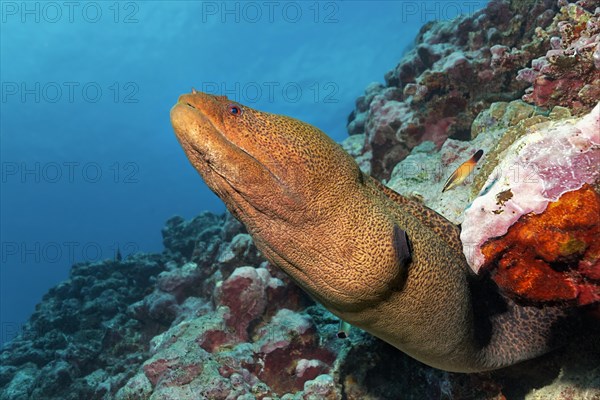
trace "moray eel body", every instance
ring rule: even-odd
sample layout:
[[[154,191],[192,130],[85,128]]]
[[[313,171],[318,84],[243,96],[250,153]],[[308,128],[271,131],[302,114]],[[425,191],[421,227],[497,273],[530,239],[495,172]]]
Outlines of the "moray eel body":
[[[213,191],[224,201],[227,207],[247,228],[259,249],[269,261],[281,268],[314,298],[342,319],[369,332],[428,365],[449,371],[470,372],[496,369],[543,354],[561,343],[561,325],[569,316],[559,308],[540,308],[518,305],[500,295],[491,280],[472,276],[462,251],[458,228],[435,212],[416,202],[406,199],[361,172],[354,160],[336,143],[315,127],[293,118],[258,111],[219,96],[194,91],[181,96],[171,111],[171,120],[177,137],[190,161]]]

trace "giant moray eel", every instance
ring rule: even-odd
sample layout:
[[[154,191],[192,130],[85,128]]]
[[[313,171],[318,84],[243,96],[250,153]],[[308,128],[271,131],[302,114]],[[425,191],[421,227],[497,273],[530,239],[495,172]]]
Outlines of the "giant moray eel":
[[[360,171],[354,160],[336,143],[317,128],[290,117],[258,111],[219,96],[194,91],[181,96],[171,111],[171,120],[177,137],[190,161],[213,191],[224,201],[227,207],[247,228],[259,249],[269,261],[281,268],[315,299],[340,318],[369,332],[428,365],[449,371],[472,372],[500,368],[543,354],[561,343],[565,326],[572,325],[568,315],[558,307],[536,307],[517,304],[501,295],[490,279],[472,276],[463,253],[458,228],[435,212],[394,192]]]

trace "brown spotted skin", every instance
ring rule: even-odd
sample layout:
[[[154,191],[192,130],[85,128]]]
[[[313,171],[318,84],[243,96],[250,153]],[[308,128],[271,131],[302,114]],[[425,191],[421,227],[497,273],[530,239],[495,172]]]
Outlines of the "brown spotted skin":
[[[311,295],[339,317],[377,336],[424,363],[450,371],[472,372],[498,368],[542,354],[554,346],[556,323],[564,315],[558,310],[518,306],[500,296],[490,281],[472,278],[464,258],[457,228],[434,211],[401,196],[362,173],[352,158],[337,144],[315,127],[293,118],[258,111],[235,103],[225,97],[196,92],[182,95],[171,111],[171,119],[176,135],[189,159],[210,187],[225,203],[228,208],[248,229],[258,247],[269,260],[280,267]],[[410,261],[400,253],[398,235],[403,231],[407,233],[411,248]]]

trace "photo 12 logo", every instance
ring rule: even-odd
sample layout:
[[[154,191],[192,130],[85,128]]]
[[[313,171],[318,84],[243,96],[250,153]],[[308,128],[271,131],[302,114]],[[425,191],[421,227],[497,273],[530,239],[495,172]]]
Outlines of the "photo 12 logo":
[[[59,82],[54,81],[46,82],[3,81],[1,85],[1,103],[13,102],[30,103],[75,103],[79,102],[90,103],[98,103],[104,100],[105,101],[116,103],[138,103],[139,87],[137,83],[132,81],[124,82],[111,82],[107,84],[103,84],[94,81],[82,82],[73,81]]]
[[[105,259],[111,259],[119,261],[132,254],[139,252],[139,245],[135,242],[114,243],[110,244],[103,244],[91,241],[87,242],[71,241],[58,242],[52,241],[47,242],[39,241],[32,242],[18,241],[3,241],[0,246],[0,257],[3,265],[9,265],[54,264],[59,263],[67,265],[71,265],[77,262],[96,262]]]
[[[401,11],[401,23],[416,21],[423,23],[434,20],[449,20],[461,15],[473,15],[479,9],[486,5],[487,1],[400,1]]]
[[[339,86],[334,82],[329,81],[324,83],[316,82],[305,83],[293,82],[278,82],[274,81],[262,82],[251,81],[253,82],[203,82],[201,85],[201,91],[210,94],[227,96],[230,99],[245,104],[251,104],[261,102],[265,102],[272,103],[280,101],[291,103],[297,103],[303,101],[307,101],[317,103],[338,103]]]
[[[340,9],[339,2],[335,1],[241,1],[202,1],[201,6],[201,21],[205,23],[209,22],[232,23],[273,23],[277,22],[292,23],[298,23],[303,20],[319,23],[330,24],[339,22]]]
[[[0,5],[2,23],[82,23],[98,23],[104,21],[129,24],[138,23],[139,3],[131,1],[105,1],[96,2],[64,1],[60,2],[52,1],[2,1]]]
[[[58,162],[23,162],[8,161],[0,163],[0,180],[2,184],[11,183],[18,183],[22,184],[33,183],[39,184],[40,183],[50,184],[65,183],[71,184],[78,183],[97,183],[103,181],[119,184],[130,184],[139,182],[139,165],[135,162],[129,161],[106,164],[95,162],[66,161]]]

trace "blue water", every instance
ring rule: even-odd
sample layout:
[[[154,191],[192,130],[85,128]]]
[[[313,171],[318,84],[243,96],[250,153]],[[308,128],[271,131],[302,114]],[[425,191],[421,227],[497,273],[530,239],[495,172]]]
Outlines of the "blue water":
[[[338,141],[346,138],[346,122],[355,100],[372,80],[382,82],[384,73],[393,68],[410,45],[422,24],[430,19],[446,19],[481,8],[485,2],[380,2],[367,1],[277,2],[21,2],[3,1],[0,38],[1,122],[1,242],[0,297],[1,343],[12,338],[48,289],[66,278],[73,262],[113,258],[118,247],[124,256],[134,251],[157,252],[162,250],[160,230],[165,220],[176,214],[189,218],[204,210],[220,212],[225,209],[189,164],[173,134],[168,112],[180,94],[195,89],[221,93],[252,107],[297,117],[317,126]]]

